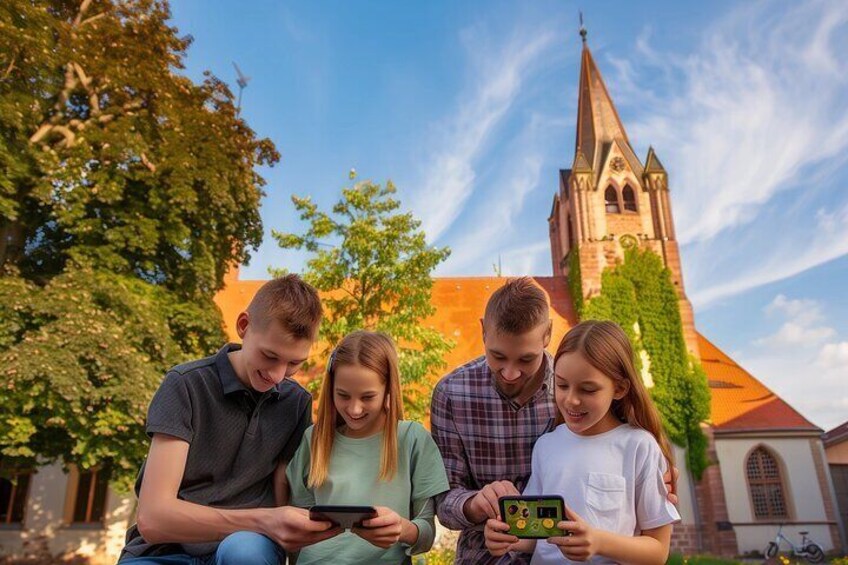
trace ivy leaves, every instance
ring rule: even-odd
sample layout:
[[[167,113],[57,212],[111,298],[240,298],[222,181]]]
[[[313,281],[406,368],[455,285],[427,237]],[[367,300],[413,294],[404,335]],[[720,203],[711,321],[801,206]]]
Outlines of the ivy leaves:
[[[710,416],[710,395],[705,373],[699,362],[688,354],[683,335],[677,292],[671,280],[671,273],[664,265],[661,258],[651,251],[633,248],[625,250],[625,262],[613,269],[606,269],[602,274],[601,293],[586,302],[574,298],[581,319],[603,319],[615,321],[624,329],[631,341],[636,357],[635,362],[638,370],[647,370],[654,384],[650,391],[663,420],[666,431],[673,442],[687,448],[688,467],[698,479],[709,464],[706,452],[707,442],[700,426]],[[571,279],[579,279],[579,262],[575,257],[572,261]],[[572,293],[577,292],[582,299],[582,289],[572,283]],[[646,352],[647,366],[643,368],[642,351]]]

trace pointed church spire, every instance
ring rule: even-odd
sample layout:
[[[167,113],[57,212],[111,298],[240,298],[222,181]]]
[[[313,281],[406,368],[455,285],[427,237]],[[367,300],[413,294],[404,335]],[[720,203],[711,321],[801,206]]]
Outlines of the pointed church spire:
[[[666,172],[662,164],[659,160],[652,146],[651,146],[646,157],[645,164],[645,173],[664,173]]]
[[[593,170],[591,165],[583,153],[579,148],[576,152],[574,160],[572,166],[572,171],[575,173],[583,173],[587,172],[591,173]]]
[[[594,168],[598,166],[596,160],[604,145],[615,140],[628,149],[632,157],[631,166],[641,166],[630,145],[627,135],[600,73],[594,61],[586,40],[587,32],[583,25],[581,12],[581,22],[580,33],[583,43],[580,74],[576,142],[576,150],[581,150]]]

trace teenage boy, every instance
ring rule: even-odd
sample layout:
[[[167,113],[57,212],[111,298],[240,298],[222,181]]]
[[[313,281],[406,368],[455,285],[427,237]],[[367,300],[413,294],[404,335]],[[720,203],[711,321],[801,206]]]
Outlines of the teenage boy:
[[[149,406],[146,430],[151,439],[149,453],[135,486],[138,499],[137,524],[131,527],[119,562],[123,565],[174,564],[277,564],[285,561],[285,554],[340,533],[328,523],[310,521],[306,510],[285,506],[288,490],[285,480],[285,465],[293,455],[311,421],[311,395],[291,379],[307,359],[323,313],[317,291],[294,274],[270,281],[261,287],[246,310],[238,315],[236,328],[243,345],[228,344],[211,357],[174,367],[166,375]]]
[[[451,490],[437,497],[437,517],[446,528],[461,530],[455,563],[462,565],[505,563],[529,563],[531,555],[516,553],[495,558],[486,550],[483,529],[486,519],[499,516],[498,497],[521,494],[530,476],[532,449],[539,436],[554,429],[557,411],[554,398],[552,357],[545,351],[551,339],[551,322],[545,293],[526,276],[509,282],[492,294],[481,322],[485,355],[469,362],[444,377],[434,388],[431,406],[431,431],[445,463]],[[673,492],[668,498],[676,502]]]

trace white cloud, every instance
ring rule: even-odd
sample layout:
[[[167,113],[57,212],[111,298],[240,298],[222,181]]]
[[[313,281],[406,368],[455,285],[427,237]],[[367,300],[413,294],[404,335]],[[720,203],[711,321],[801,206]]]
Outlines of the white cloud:
[[[836,212],[828,212],[821,210],[817,211],[815,225],[799,227],[789,220],[782,225],[783,234],[767,232],[775,238],[769,253],[763,254],[756,253],[751,249],[737,243],[737,252],[744,254],[734,269],[722,270],[696,281],[694,290],[689,295],[697,307],[706,307],[723,298],[739,294],[748,290],[788,278],[848,254],[848,204]],[[734,253],[733,249],[706,243],[689,250],[688,258],[695,262]],[[751,260],[751,255],[756,255],[756,261]]]
[[[639,109],[637,119],[627,126],[632,139],[652,144],[669,170],[677,234],[684,247],[684,264],[721,258],[715,267],[688,266],[687,273],[690,295],[699,308],[719,299],[792,276],[848,253],[848,217],[844,187],[835,186],[848,158],[848,50],[848,13],[842,1],[744,4],[705,32],[696,51],[685,56],[661,52],[652,45],[648,29],[635,41],[638,57],[612,61],[617,71],[610,77],[615,98]],[[751,261],[752,248],[738,244],[749,231],[772,230],[770,243]],[[801,208],[823,195],[840,213],[803,214]],[[763,223],[769,206],[778,198],[786,198],[787,205],[780,216]]]
[[[755,344],[759,346],[801,346],[817,344],[835,335],[835,329],[822,324],[824,318],[820,304],[816,300],[804,299],[790,299],[779,293],[765,309],[766,313],[772,316],[778,315],[787,319],[775,334],[755,340]]]
[[[808,325],[823,320],[823,316],[821,306],[817,301],[809,299],[790,299],[782,294],[778,294],[769,305],[766,306],[765,312],[769,314],[781,313],[794,319],[799,325]]]
[[[848,341],[844,341],[837,343],[828,343],[819,351],[818,364],[828,370],[836,370],[848,367]]]
[[[458,218],[476,187],[477,174],[475,166],[491,137],[506,116],[521,90],[525,80],[532,72],[542,53],[554,43],[555,35],[549,31],[536,29],[504,42],[494,49],[481,48],[481,38],[474,37],[475,43],[469,48],[490,54],[486,60],[476,61],[475,78],[470,93],[462,96],[463,100],[457,112],[445,121],[435,138],[435,146],[430,152],[423,181],[413,197],[412,205],[430,241],[436,241]]]
[[[451,244],[452,254],[444,269],[444,274],[452,274],[472,271],[481,264],[487,266],[501,258],[504,274],[533,274],[545,269],[534,258],[519,257],[509,250],[523,226],[515,222],[523,210],[527,198],[540,184],[546,143],[550,143],[551,133],[559,125],[556,119],[533,114],[509,145],[506,153],[510,155],[510,160],[497,168],[493,181],[486,187],[486,197],[475,200],[473,212],[469,212],[467,222]],[[533,270],[521,272],[516,270],[518,263],[533,266]],[[547,262],[549,263],[549,243],[545,240]],[[534,242],[533,249],[540,244]]]
[[[503,276],[521,276],[540,272],[550,263],[550,243],[548,239],[547,239],[524,246],[508,249],[501,255],[503,272]]]
[[[785,322],[776,334],[756,340],[754,344],[761,345],[801,345],[818,343],[836,334],[832,328],[826,327],[808,327],[792,322]]]
[[[843,422],[848,404],[848,393],[845,384],[848,380],[848,341],[824,342],[837,336],[836,331],[826,324],[826,318],[820,302],[807,299],[792,299],[780,294],[763,310],[769,325],[777,316],[785,320],[778,333],[754,340],[752,347],[736,354],[737,361],[811,421],[825,430]]]

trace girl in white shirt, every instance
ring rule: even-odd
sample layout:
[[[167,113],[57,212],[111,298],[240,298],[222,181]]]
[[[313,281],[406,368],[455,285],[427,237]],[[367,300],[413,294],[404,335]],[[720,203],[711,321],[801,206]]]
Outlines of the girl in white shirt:
[[[625,562],[640,565],[664,564],[668,556],[673,522],[681,518],[667,498],[662,472],[673,465],[672,452],[662,429],[660,418],[634,365],[632,348],[626,335],[616,323],[605,321],[588,321],[577,325],[562,339],[555,356],[555,398],[559,411],[559,427],[538,439],[533,451],[531,476],[523,495],[561,495],[566,503],[566,520],[556,525],[565,535],[541,540],[521,540],[507,533],[509,526],[501,520],[489,519],[485,528],[486,546],[496,557],[511,551],[533,552],[532,564],[580,562],[605,563]]]

